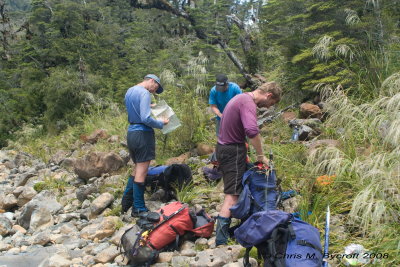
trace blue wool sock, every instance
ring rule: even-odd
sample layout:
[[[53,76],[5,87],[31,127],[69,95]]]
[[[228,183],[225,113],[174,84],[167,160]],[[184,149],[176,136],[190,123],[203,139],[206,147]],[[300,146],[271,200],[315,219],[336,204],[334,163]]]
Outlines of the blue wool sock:
[[[128,179],[128,180],[121,202],[122,210],[123,212],[127,212],[129,209],[129,208],[133,206],[133,197],[134,199],[133,190],[133,185],[134,177],[130,176]]]
[[[141,183],[133,182],[133,194],[134,198],[133,205],[134,210],[141,212],[142,211],[148,211],[147,207],[145,205],[144,195],[145,187],[144,183]]]
[[[229,235],[229,229],[231,222],[231,218],[223,217],[218,215],[217,219],[216,238],[216,246],[220,245],[224,245],[228,243],[227,242],[230,236]]]

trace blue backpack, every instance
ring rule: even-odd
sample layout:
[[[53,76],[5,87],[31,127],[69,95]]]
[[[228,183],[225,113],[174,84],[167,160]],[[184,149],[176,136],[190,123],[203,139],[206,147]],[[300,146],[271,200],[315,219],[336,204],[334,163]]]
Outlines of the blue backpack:
[[[276,177],[276,173],[274,169],[266,170],[260,170],[256,167],[252,167],[247,171],[245,173],[242,180],[243,190],[238,199],[238,203],[230,208],[231,213],[231,217],[244,220],[253,213],[261,211],[274,210],[276,209],[277,202]]]
[[[322,267],[323,256],[319,233],[318,229],[305,222],[298,219],[294,218],[292,214],[277,210],[268,210],[255,213],[248,218],[234,233],[237,241],[247,249],[244,258],[244,266],[247,267],[251,266],[249,262],[249,252],[254,245],[258,250],[259,255],[263,256],[264,262],[264,267]]]

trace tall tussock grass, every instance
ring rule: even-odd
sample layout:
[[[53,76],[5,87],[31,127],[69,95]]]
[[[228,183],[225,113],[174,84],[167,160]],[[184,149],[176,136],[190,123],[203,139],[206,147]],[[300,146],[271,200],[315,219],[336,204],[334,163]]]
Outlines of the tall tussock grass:
[[[308,159],[307,163],[313,173],[318,175],[322,174],[337,175],[336,183],[342,183],[353,192],[352,203],[348,218],[348,223],[353,225],[361,234],[376,237],[383,237],[386,232],[382,230],[383,226],[398,223],[400,206],[400,73],[394,73],[383,82],[379,92],[379,97],[367,103],[357,104],[348,97],[342,88],[325,87],[322,91],[326,102],[326,109],[329,115],[326,125],[336,130],[335,137],[340,140],[342,144],[341,148],[333,147],[324,147],[314,150]]]
[[[126,132],[127,118],[126,112],[116,104],[109,102],[107,108],[97,105],[93,105],[89,113],[83,114],[76,125],[67,127],[64,131],[56,135],[42,131],[42,128],[31,125],[27,125],[16,133],[16,140],[9,142],[8,148],[26,152],[40,158],[47,163],[53,154],[60,150],[71,151],[79,148],[83,143],[79,138],[83,135],[90,135],[94,130],[103,129],[110,135],[118,135],[120,140],[124,140]],[[96,144],[96,150],[109,151],[113,149],[118,150],[120,146],[119,142],[115,143],[108,143],[105,139],[102,145]],[[87,153],[87,151],[82,151],[82,154]]]

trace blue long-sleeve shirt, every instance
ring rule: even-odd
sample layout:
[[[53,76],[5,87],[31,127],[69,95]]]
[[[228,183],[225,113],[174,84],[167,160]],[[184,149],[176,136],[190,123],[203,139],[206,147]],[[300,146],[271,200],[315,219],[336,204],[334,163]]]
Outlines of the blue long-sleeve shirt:
[[[153,131],[153,128],[157,128],[162,129],[164,125],[162,121],[156,120],[151,117],[151,111],[150,107],[151,101],[151,95],[149,91],[142,86],[134,86],[129,88],[125,96],[125,104],[128,115],[128,120],[130,124],[127,131]]]

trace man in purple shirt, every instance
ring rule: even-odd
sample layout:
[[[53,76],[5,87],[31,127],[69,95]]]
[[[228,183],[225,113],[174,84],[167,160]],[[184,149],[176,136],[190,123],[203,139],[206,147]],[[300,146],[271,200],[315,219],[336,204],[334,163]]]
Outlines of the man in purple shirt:
[[[230,208],[237,203],[238,198],[242,190],[242,178],[246,168],[246,160],[247,150],[245,145],[246,137],[248,137],[257,154],[257,161],[267,164],[267,160],[263,153],[262,142],[262,138],[259,133],[259,129],[257,123],[257,107],[270,107],[279,102],[281,97],[282,90],[278,84],[274,82],[269,82],[263,84],[252,92],[241,94],[232,98],[225,108],[221,123],[221,127],[216,150],[216,154],[223,176],[225,198],[217,219],[216,238],[216,246],[226,244],[229,237],[228,231],[231,221],[231,217]]]

